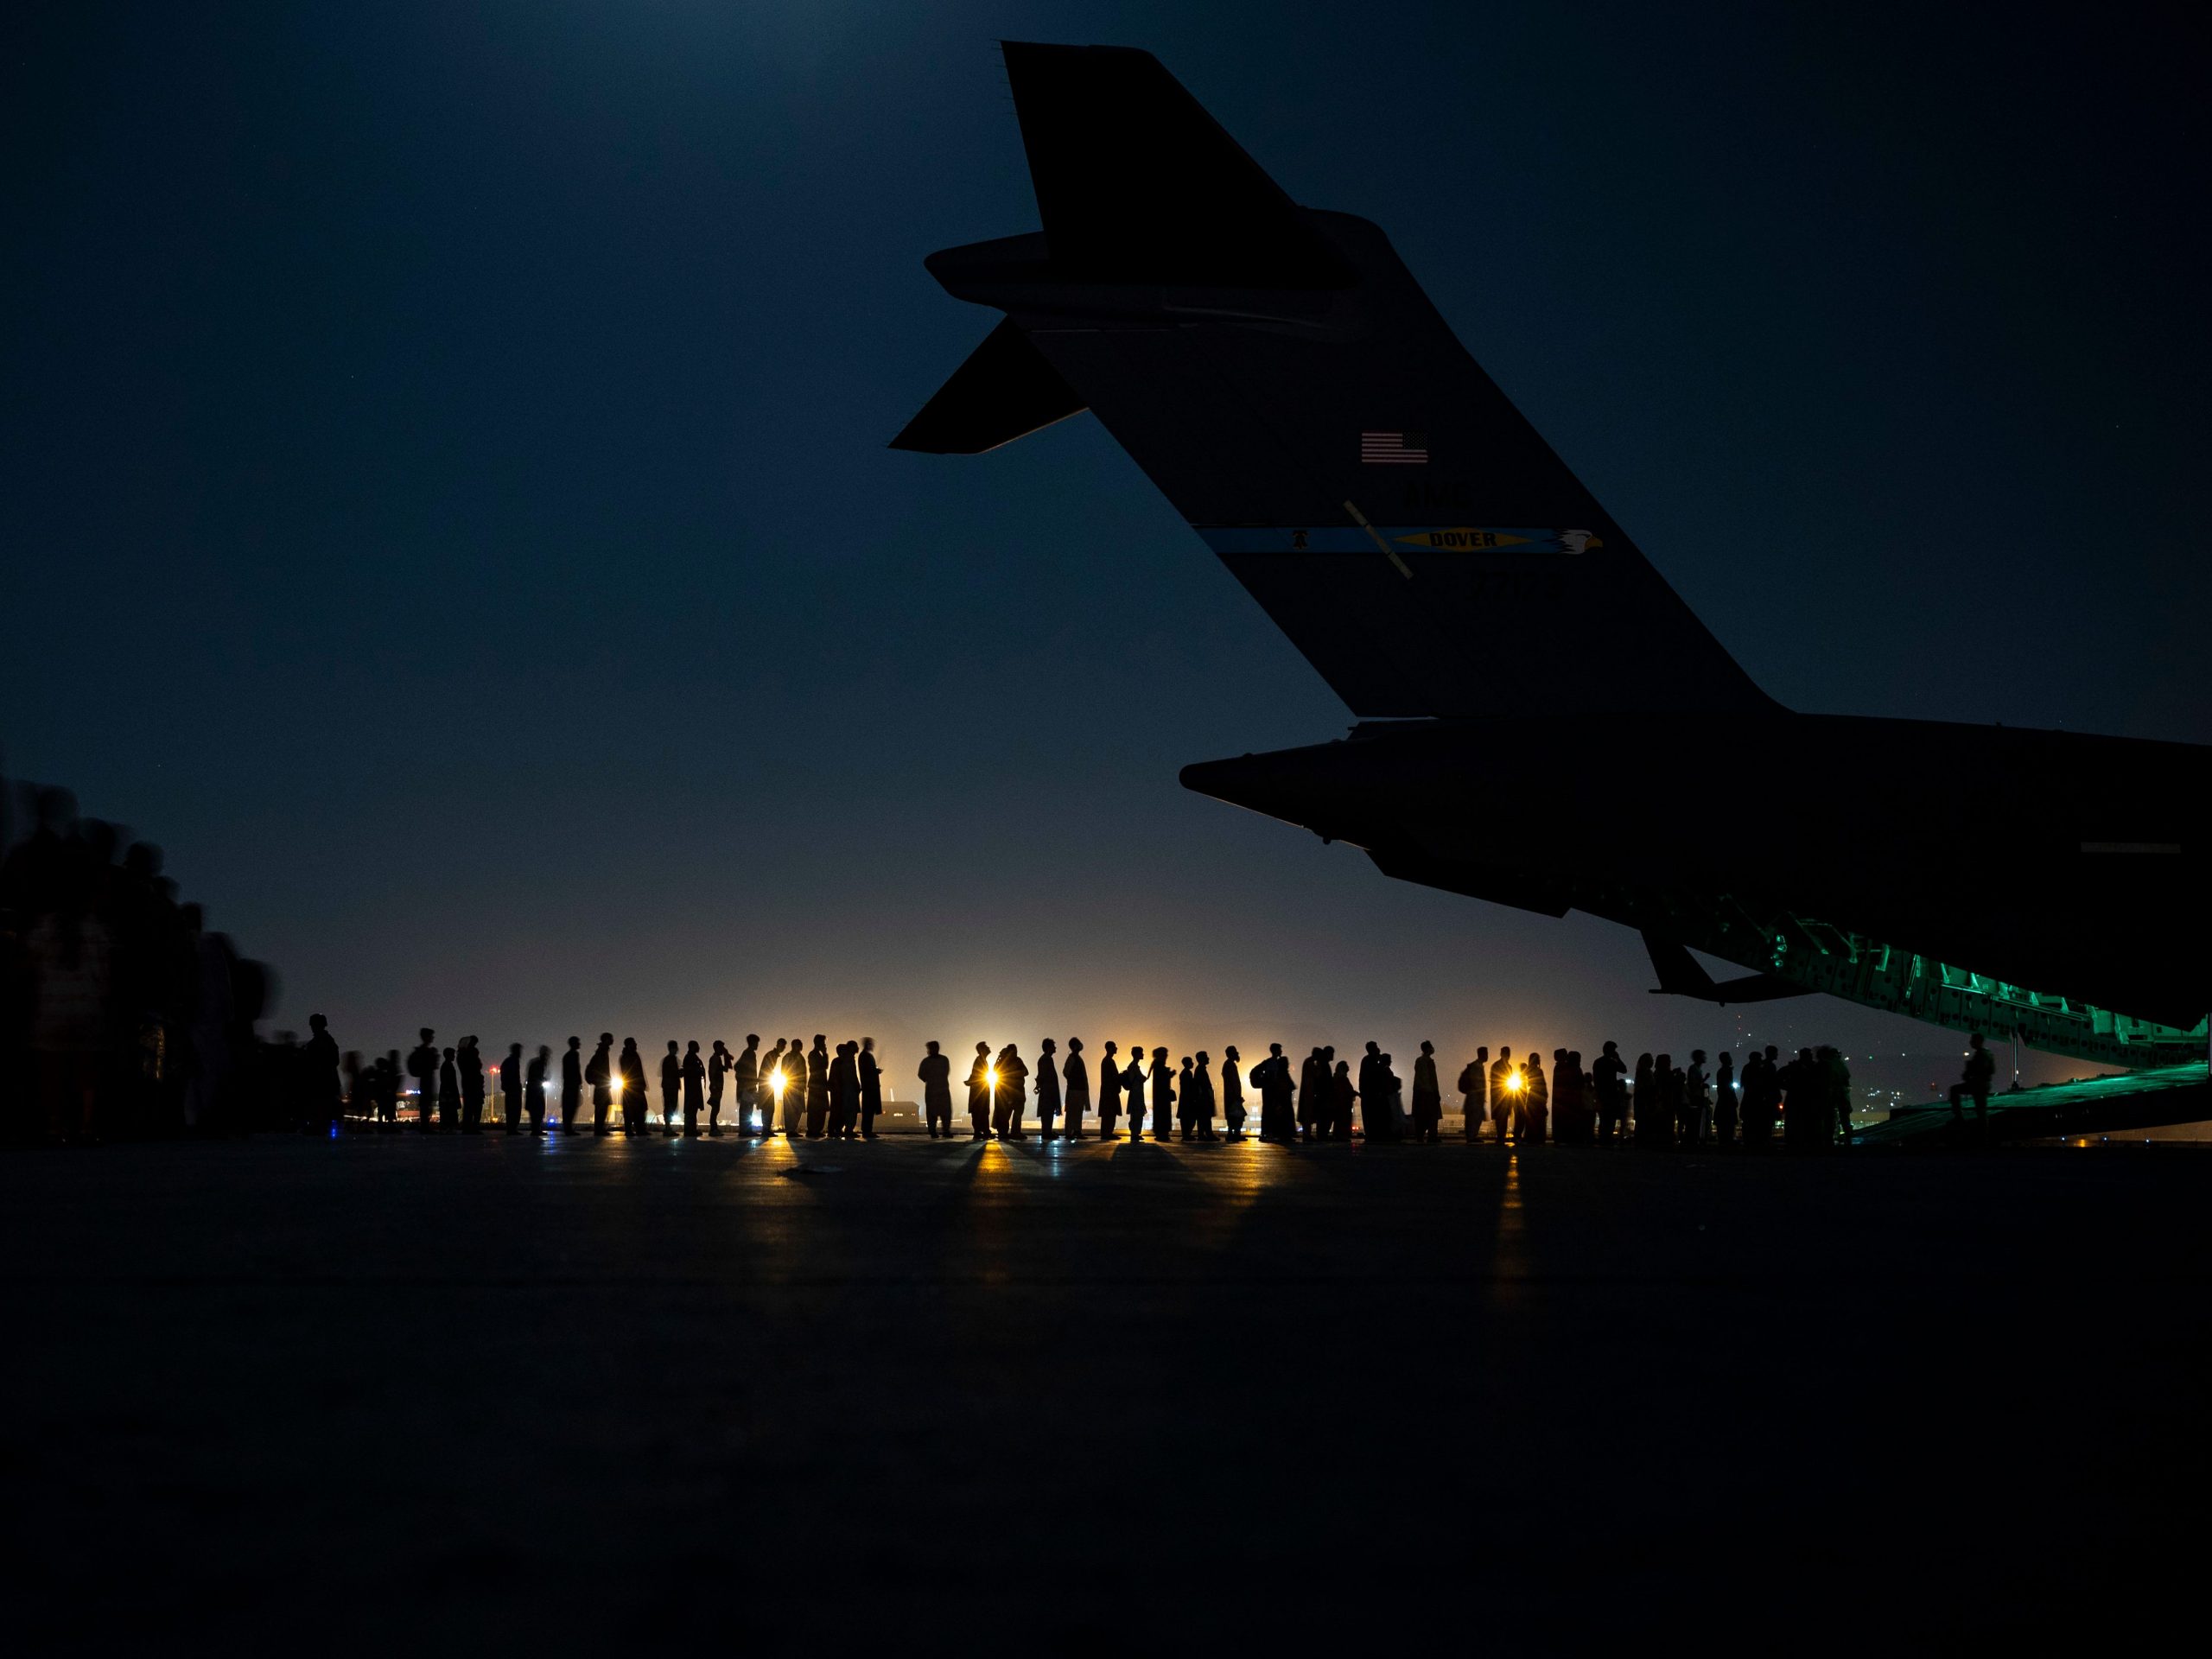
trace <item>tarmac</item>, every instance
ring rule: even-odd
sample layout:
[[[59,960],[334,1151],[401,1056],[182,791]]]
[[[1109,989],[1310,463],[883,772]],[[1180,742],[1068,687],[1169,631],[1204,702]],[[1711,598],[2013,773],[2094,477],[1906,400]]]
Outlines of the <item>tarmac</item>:
[[[2178,1150],[1736,1157],[1609,1149],[935,1141],[540,1141],[354,1135],[0,1154],[7,1409],[0,1430],[8,1629],[31,1651],[167,1645],[770,1650],[1363,1649],[1411,1642],[1516,1650],[1616,1640],[1821,1649],[1969,1640],[2145,1640],[2190,1606],[2203,1553],[2212,1159]]]

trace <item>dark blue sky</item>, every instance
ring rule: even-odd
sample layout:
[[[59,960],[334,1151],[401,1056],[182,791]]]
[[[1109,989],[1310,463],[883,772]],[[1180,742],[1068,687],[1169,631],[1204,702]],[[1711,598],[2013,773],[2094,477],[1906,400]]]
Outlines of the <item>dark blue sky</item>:
[[[1037,223],[995,37],[1137,44],[1152,49],[1298,199],[1377,219],[1465,340],[1766,690],[1796,707],[2212,740],[2201,631],[2208,596],[2205,66],[2176,22],[2106,8],[2072,25],[1792,8],[1516,7],[532,4],[10,9],[4,24],[0,541],[7,633],[0,724],[10,772],[58,781],[165,844],[185,888],[285,979],[282,1025],[327,1008],[346,1045],[390,1046],[424,1020],[500,1044],[612,1028],[643,1037],[870,1030],[895,1046],[1079,1033],[1175,1046],[1357,1040],[1711,1046],[1739,1020],[1654,998],[1634,936],[1583,918],[1556,923],[1386,881],[1359,855],[1181,791],[1180,763],[1334,735],[1344,709],[1093,422],[1081,417],[983,459],[938,461],[882,448],[994,319],[946,298],[920,268],[927,251]],[[1816,1001],[1750,1012],[1759,1037],[1948,1046],[1902,1023]],[[1684,756],[1686,794],[1791,787],[1778,754]],[[1840,811],[1882,819],[1883,778],[1819,779]]]

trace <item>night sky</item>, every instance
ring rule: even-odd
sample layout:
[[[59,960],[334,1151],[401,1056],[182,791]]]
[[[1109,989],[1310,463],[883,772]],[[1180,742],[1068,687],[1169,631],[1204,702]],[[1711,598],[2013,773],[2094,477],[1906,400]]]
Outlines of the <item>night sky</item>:
[[[1710,1047],[1731,1037],[1943,1051],[1953,1039],[1821,999],[1726,1014],[1657,998],[1635,935],[1580,916],[1560,923],[1386,880],[1359,854],[1180,790],[1183,762],[1330,738],[1345,710],[1089,416],[976,460],[893,454],[883,446],[996,319],[942,294],[922,256],[1038,223],[995,38],[1107,42],[1150,48],[1299,200],[1376,219],[1463,339],[1763,687],[1791,707],[2212,741],[2205,658],[2208,401],[2205,62],[2167,16],[2098,8],[2069,30],[1997,10],[1954,28],[1940,6],[1803,19],[1794,8],[1373,6],[394,3],[346,7],[10,6],[2,23],[0,734],[8,772],[59,783],[164,846],[185,892],[284,980],[276,1026],[327,1010],[342,1046],[389,1047],[423,1022],[500,1047],[611,1030],[642,1039],[874,1033],[903,1082],[922,1039],[1262,1045],[1438,1043]],[[1684,799],[1754,811],[1762,791],[1815,789],[1879,833],[1884,778],[1800,778],[1783,753],[1682,755]]]

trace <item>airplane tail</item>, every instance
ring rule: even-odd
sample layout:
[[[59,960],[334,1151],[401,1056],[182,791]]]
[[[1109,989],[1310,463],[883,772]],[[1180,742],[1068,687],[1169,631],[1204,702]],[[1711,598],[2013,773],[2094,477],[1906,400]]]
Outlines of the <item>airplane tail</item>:
[[[1655,710],[1745,713],[1773,707],[1459,342],[1375,225],[1295,204],[1149,54],[1130,49],[1003,43],[1044,231],[931,255],[928,268],[954,296],[1002,309],[1007,317],[893,444],[931,453],[973,453],[1089,407],[1357,715],[1371,718]]]

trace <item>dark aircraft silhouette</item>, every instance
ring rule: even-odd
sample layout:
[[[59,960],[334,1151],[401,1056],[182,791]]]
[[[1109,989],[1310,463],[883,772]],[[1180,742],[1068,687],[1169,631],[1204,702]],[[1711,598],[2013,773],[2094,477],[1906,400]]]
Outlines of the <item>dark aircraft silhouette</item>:
[[[893,443],[929,453],[977,453],[1090,409],[1349,706],[1359,722],[1338,741],[1186,766],[1185,786],[1363,848],[1385,874],[1557,917],[1577,908],[1639,930],[1651,943],[1664,990],[1727,1001],[1811,990],[2092,1059],[2142,1066],[2202,1057],[2212,978],[2205,951],[2208,748],[2076,734],[1791,713],[1761,692],[1461,346],[1374,224],[1295,204],[1149,54],[1136,50],[1011,43],[1002,48],[1044,229],[933,254],[926,266],[950,293],[1006,316]],[[1752,755],[1766,768],[1726,813],[1712,810],[1711,762]],[[1742,964],[1755,978],[1716,987],[1688,950]]]

